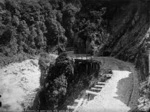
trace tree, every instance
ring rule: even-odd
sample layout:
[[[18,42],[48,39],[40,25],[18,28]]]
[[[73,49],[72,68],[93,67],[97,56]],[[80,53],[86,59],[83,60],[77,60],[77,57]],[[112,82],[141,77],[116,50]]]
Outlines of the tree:
[[[6,56],[11,56],[15,55],[18,51],[18,45],[16,35],[17,37],[16,32],[17,31],[13,28],[9,28],[4,34],[3,36],[5,36],[2,38],[7,39],[7,43],[4,43],[5,49],[3,49],[4,54],[8,55]]]
[[[12,25],[17,26],[15,27],[19,26],[20,22],[18,16],[13,15],[12,21]]]
[[[80,9],[74,6],[74,5],[70,3],[66,5],[63,10],[63,25],[66,30],[66,36],[67,36],[69,40],[68,39],[68,43],[72,45],[74,36],[74,32],[73,29],[72,29],[75,22],[75,16],[77,12],[79,12]]]
[[[71,61],[69,57],[68,57],[66,53],[62,53],[56,60],[55,64],[50,66],[49,65],[49,69],[44,85],[45,83],[45,85],[43,90],[47,90],[45,91],[46,101],[49,104],[51,105],[48,105],[47,109],[55,109],[62,105],[63,101],[64,102],[67,92],[68,83],[72,77],[73,73],[74,73],[74,69],[72,59]]]
[[[49,36],[49,38],[47,38],[49,44],[57,45],[62,42],[64,42],[61,44],[66,43],[67,40],[64,34],[65,34],[65,30],[58,21],[52,18],[50,18],[47,20],[47,24],[46,22],[48,32],[47,36]]]

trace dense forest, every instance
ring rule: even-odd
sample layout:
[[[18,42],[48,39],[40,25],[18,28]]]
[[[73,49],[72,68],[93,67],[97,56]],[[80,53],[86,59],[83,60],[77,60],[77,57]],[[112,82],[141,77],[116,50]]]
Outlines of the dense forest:
[[[12,62],[21,61],[29,57],[38,55],[42,52],[55,52],[59,54],[64,51],[69,51],[67,50],[72,49],[77,53],[87,53],[92,55],[105,56],[109,56],[118,58],[127,61],[134,62],[137,66],[141,65],[145,66],[142,60],[145,56],[146,51],[149,46],[149,36],[150,32],[149,27],[150,22],[149,20],[150,14],[149,7],[150,3],[149,0],[121,0],[123,1],[115,0],[1,0],[0,3],[0,66],[6,65]]]
[[[0,2],[0,48],[1,56],[7,56],[11,57],[17,54],[22,54],[24,53],[34,55],[38,54],[41,52],[55,52],[55,51],[59,53],[64,51],[67,49],[73,48],[77,53],[81,53],[96,54],[103,56],[114,56],[120,58],[124,60],[134,60],[139,52],[145,40],[144,36],[148,29],[149,23],[149,4],[148,0],[124,0],[120,1],[116,0],[4,0]]]
[[[85,48],[86,44],[86,40],[87,40],[93,44],[93,48],[95,47],[94,44],[100,45],[103,39],[107,40],[108,35],[106,30],[107,26],[107,22],[101,17],[105,14],[106,8],[102,6],[102,3],[97,1],[89,0],[85,2],[84,0],[28,0],[6,0],[0,3],[0,30],[1,28],[0,35],[0,52],[6,56],[12,56],[16,54],[16,53],[20,53],[25,52],[25,53],[34,54],[38,53],[42,51],[48,51],[46,52],[58,50],[59,52],[64,51],[66,47],[79,47],[83,46]],[[103,38],[97,38],[101,36]]]
[[[137,63],[137,64],[142,62],[136,60],[143,58],[143,53],[145,53],[148,45],[149,37],[149,16],[150,12],[148,6],[149,8],[150,2],[147,0],[125,0],[121,1],[115,0],[4,0],[0,2],[0,56],[1,66],[5,65],[9,63],[19,61],[24,59],[31,55],[37,55],[42,52],[55,52],[59,54],[71,48],[77,53],[87,53],[93,55],[106,56],[110,56],[118,58],[123,60]]]

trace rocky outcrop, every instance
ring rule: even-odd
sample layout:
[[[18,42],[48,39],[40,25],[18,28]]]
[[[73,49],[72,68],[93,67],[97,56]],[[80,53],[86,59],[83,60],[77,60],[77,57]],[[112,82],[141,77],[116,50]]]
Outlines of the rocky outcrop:
[[[112,18],[114,19],[110,20],[111,36],[112,36],[109,40],[108,44],[106,44],[104,49],[103,50],[104,52],[107,51],[109,52],[110,56],[113,56],[122,59],[126,61],[134,61],[140,53],[141,52],[144,50],[145,50],[146,39],[149,38],[146,34],[149,28],[149,12],[150,12],[148,7],[150,6],[149,2],[142,0],[144,1],[136,1],[132,0],[126,5],[122,5],[115,14]]]

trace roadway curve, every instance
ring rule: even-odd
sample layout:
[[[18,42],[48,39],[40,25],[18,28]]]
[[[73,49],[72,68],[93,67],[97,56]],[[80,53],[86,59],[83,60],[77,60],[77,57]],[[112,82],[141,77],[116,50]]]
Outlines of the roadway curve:
[[[113,58],[101,57],[95,57],[92,59],[97,60],[102,62],[102,68],[105,69],[112,69],[113,73],[113,76],[103,88],[98,96],[95,96],[93,100],[88,101],[88,102],[81,106],[77,109],[80,112],[129,112],[137,107],[137,100],[139,97],[138,86],[139,86],[137,73],[135,67],[130,63],[124,62]]]

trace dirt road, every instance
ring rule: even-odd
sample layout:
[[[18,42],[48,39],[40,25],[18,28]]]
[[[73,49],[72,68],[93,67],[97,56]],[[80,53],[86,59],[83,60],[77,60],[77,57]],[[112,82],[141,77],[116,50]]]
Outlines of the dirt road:
[[[113,71],[113,76],[102,90],[100,93],[100,95],[96,96],[93,100],[89,101],[82,106],[78,108],[78,112],[127,112],[135,108],[137,104],[138,94],[138,80],[136,70],[135,70],[133,65],[113,58],[103,58],[105,57],[98,58],[94,57],[94,60],[100,60],[102,63],[102,68],[107,69],[112,69]],[[27,104],[33,101],[28,101],[34,99],[36,92],[40,85],[39,86],[40,71],[38,65],[38,60],[28,60],[21,63],[15,63],[11,64],[4,68],[0,69],[0,93],[2,96],[1,100],[2,102],[2,108],[0,108],[0,111],[23,111],[24,107]]]
[[[113,75],[112,77],[104,87],[101,91],[99,95],[94,97],[94,99],[89,101],[85,104],[80,107],[79,107],[78,111],[81,112],[129,112],[133,109],[136,108],[137,102],[138,97],[139,99],[138,90],[138,80],[136,71],[133,65],[129,63],[124,62],[113,58],[108,58],[102,57],[104,58],[92,58],[95,60],[100,60],[102,63],[102,68],[107,69],[112,69],[113,71]]]

